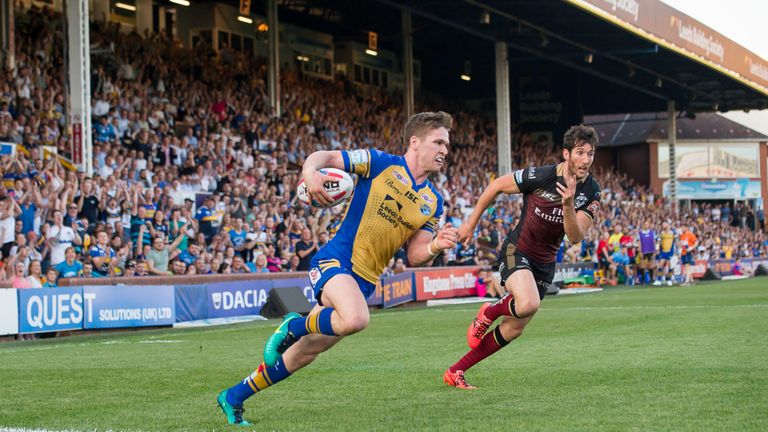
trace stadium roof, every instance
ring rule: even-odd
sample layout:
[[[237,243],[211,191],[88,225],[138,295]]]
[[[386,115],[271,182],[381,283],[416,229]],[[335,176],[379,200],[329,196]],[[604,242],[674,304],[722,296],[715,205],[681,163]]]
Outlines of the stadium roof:
[[[768,109],[768,62],[699,22],[657,0],[545,0],[539,1],[519,0],[280,0],[280,20],[298,21],[335,35],[366,41],[367,31],[378,31],[381,46],[400,51],[401,7],[410,10],[414,17],[414,55],[422,61],[422,88],[465,98],[492,98],[494,94],[494,66],[493,41],[506,41],[510,49],[510,75],[517,76],[546,74],[574,91],[566,98],[578,103],[580,114],[659,111],[665,109],[667,100],[675,100],[679,109],[691,112]],[[461,82],[458,78],[467,61],[471,63],[472,83]]]
[[[583,123],[597,127],[600,137],[600,145],[612,147],[655,141],[667,142],[668,138],[667,130],[667,112],[657,113],[616,114],[591,116],[586,116]],[[721,142],[744,141],[764,141],[768,140],[767,136],[730,120],[716,113],[701,113],[692,118],[683,117],[677,120],[677,140],[706,141],[716,140]]]

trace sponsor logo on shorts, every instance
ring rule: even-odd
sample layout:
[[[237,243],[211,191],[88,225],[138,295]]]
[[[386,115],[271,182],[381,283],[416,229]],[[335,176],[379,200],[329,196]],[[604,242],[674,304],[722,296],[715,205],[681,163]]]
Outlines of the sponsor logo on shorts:
[[[310,281],[314,287],[321,278],[321,271],[317,268],[314,268],[310,269],[309,274]]]
[[[523,182],[523,171],[521,168],[520,170],[516,170],[513,174],[514,174],[514,177],[517,183],[520,184]]]

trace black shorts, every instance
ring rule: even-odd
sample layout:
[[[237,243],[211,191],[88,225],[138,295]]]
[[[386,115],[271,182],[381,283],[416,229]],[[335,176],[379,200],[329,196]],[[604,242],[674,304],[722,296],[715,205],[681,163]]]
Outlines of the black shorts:
[[[522,252],[517,250],[516,246],[512,244],[507,239],[502,246],[502,252],[499,259],[499,270],[501,278],[501,285],[504,286],[507,279],[515,272],[521,270],[530,270],[536,282],[540,299],[543,299],[554,277],[555,273],[556,263],[554,262],[543,264],[538,263]]]
[[[643,260],[648,264],[652,263],[654,260],[654,253],[645,253],[647,254],[643,254]]]

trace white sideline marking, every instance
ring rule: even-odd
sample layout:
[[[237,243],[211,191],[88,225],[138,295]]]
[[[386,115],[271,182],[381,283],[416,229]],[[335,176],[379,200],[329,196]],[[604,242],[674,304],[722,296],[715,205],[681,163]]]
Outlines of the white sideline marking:
[[[137,343],[147,344],[156,343],[181,343],[184,341],[178,340],[142,340]]]
[[[20,428],[14,428],[0,427],[0,432],[81,432],[81,431],[66,429],[68,430],[55,431],[46,429],[42,429],[34,428],[36,429]],[[91,430],[83,432],[113,432],[111,429],[109,430],[100,431],[96,429]]]
[[[607,306],[603,307],[599,306],[571,307],[545,307],[539,310],[539,313],[549,311],[568,311],[591,310],[653,310],[658,309],[662,310],[667,309],[709,309],[713,308],[724,309],[732,308],[736,309],[749,308],[768,308],[768,303],[758,304],[726,305],[660,305],[638,306]],[[445,308],[429,308],[425,309],[419,308],[415,308],[410,310],[394,311],[390,313],[378,313],[370,315],[373,318],[388,317],[393,317],[402,314],[408,314],[425,311],[442,313],[469,312],[477,312],[477,308],[453,308],[449,309]]]

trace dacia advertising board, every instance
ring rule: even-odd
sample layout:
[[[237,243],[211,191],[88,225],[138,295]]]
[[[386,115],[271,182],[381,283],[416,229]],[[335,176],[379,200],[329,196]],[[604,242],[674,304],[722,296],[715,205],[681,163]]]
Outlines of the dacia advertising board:
[[[272,288],[272,281],[268,280],[249,280],[247,281],[237,281],[213,283],[208,285],[208,318],[215,318],[252,315],[259,315],[262,307],[266,303],[270,289]]]

